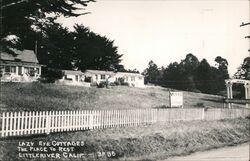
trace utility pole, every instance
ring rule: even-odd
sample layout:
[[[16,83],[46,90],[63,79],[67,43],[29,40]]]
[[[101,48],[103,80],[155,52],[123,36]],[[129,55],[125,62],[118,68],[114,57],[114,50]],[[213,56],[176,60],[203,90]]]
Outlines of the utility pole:
[[[35,42],[35,55],[37,58],[37,39]],[[38,71],[36,67],[37,65],[36,61],[35,64],[35,71],[34,69],[35,73],[34,72],[35,76],[36,77],[38,73],[37,74]]]
[[[239,26],[241,27],[245,26],[250,25],[250,22],[246,23],[242,22],[243,23]],[[244,37],[250,39],[250,35],[246,36]],[[250,52],[250,49],[248,49],[248,52]]]

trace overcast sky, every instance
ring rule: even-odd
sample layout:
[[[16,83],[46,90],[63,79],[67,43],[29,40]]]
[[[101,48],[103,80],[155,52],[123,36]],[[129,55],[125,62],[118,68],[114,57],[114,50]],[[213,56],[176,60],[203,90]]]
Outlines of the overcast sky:
[[[124,54],[122,63],[126,68],[131,69],[137,68],[141,73],[147,66],[149,61],[152,60],[159,66],[166,66],[170,63],[175,61],[179,62],[185,58],[186,54],[191,53],[198,57],[199,60],[206,58],[211,66],[215,64],[214,60],[216,56],[221,56],[227,59],[229,63],[229,71],[231,75],[236,72],[238,66],[242,63],[244,58],[250,54],[247,51],[249,47],[249,39],[243,38],[248,35],[250,26],[240,27],[241,22],[249,22],[250,16],[249,9],[250,7],[249,0],[158,0],[97,0],[97,3],[91,3],[85,10],[92,13],[75,18],[62,18],[58,21],[71,29],[75,23],[82,24],[88,27],[93,31],[114,40],[120,54]]]

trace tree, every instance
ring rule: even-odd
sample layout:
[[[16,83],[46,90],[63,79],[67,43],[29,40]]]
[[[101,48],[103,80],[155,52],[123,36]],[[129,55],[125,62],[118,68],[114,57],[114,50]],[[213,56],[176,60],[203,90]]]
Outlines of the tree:
[[[145,77],[145,81],[153,84],[157,84],[159,79],[159,74],[160,76],[159,70],[156,64],[151,60],[148,64],[148,68],[145,69],[143,73]]]
[[[250,80],[250,57],[246,57],[243,61],[242,65],[239,67],[237,71],[234,75],[235,78],[239,79],[243,79]]]
[[[180,65],[183,67],[183,72],[184,70],[187,75],[192,75],[192,71],[193,73],[194,71],[199,65],[199,61],[197,57],[190,53],[186,55],[185,59],[181,61]]]
[[[221,57],[222,56],[217,56],[215,59],[216,64],[217,62],[216,66],[217,66],[219,71],[221,75],[221,78],[224,79],[228,79],[229,77],[228,68],[228,64],[227,60]]]
[[[195,77],[195,82],[197,89],[201,91],[203,93],[213,93],[214,88],[213,90],[214,83],[215,83],[213,78],[211,77],[213,76],[211,68],[209,64],[206,59],[203,59],[200,63],[196,70]]]
[[[181,61],[180,66],[181,67],[179,67],[182,72],[182,76],[181,81],[182,81],[181,86],[182,89],[191,91],[195,91],[196,89],[196,87],[194,81],[194,74],[196,69],[199,65],[200,63],[197,57],[190,53],[186,55],[185,59]]]
[[[86,12],[75,12],[85,8],[89,2],[94,2],[94,0],[7,0],[5,1],[1,1],[1,12],[0,16],[1,22],[1,33],[0,42],[1,46],[0,46],[2,50],[7,50],[11,47],[16,47],[21,49],[23,48],[22,43],[23,38],[31,31],[36,32],[41,31],[44,24],[49,24],[54,23],[54,21],[57,17],[62,16],[68,17],[73,16],[77,16],[87,14]]]
[[[74,26],[75,31],[72,33],[74,38],[74,46],[75,54],[74,58],[75,64],[76,67],[83,71],[87,69],[106,70],[119,71],[124,69],[124,67],[120,64],[122,55],[118,54],[118,48],[114,45],[114,41],[108,39],[107,37],[98,35],[91,31],[87,28],[82,25],[78,25]]]
[[[39,42],[39,47],[38,58],[40,63],[45,65],[50,68],[61,69],[66,69],[70,70],[75,68],[74,65],[74,56],[75,52],[74,45],[73,36],[71,32],[69,32],[67,28],[63,27],[59,24],[55,24],[51,25],[47,25],[43,30],[44,30],[44,35],[39,35],[39,39],[38,44]]]
[[[172,63],[170,63],[164,70],[162,80],[162,85],[166,87],[177,89],[182,89],[181,86],[181,82],[182,72],[180,68],[180,65],[176,62]]]
[[[75,25],[75,31],[70,32],[67,28],[63,27],[59,24],[54,23],[43,28],[44,32],[38,35],[39,39],[39,47],[38,58],[40,63],[45,65],[50,68],[59,69],[66,69],[70,70],[75,69],[81,70],[83,71],[87,69],[109,70],[116,71],[122,71],[126,69],[120,64],[122,55],[118,55],[117,47],[113,45],[113,41],[110,40],[91,31],[87,28],[81,25]]]
[[[175,62],[169,64],[166,68],[162,67],[160,71],[157,67],[159,72],[156,84],[166,87],[182,90],[185,90],[199,92],[214,94],[218,94],[220,91],[224,90],[225,85],[224,81],[228,76],[227,66],[228,66],[227,60],[221,57],[217,57],[216,60],[218,68],[209,65],[206,59],[203,59],[200,63],[197,57],[192,54],[187,54],[185,58],[179,63]],[[151,62],[145,73],[149,72],[148,68],[156,69],[157,65]],[[148,73],[147,77],[149,77]],[[155,71],[157,70],[150,70]],[[151,73],[157,73],[153,72]]]

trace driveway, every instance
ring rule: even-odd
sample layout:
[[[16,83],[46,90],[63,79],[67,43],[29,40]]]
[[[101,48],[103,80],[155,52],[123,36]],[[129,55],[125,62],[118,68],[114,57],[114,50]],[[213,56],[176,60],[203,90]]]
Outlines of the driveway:
[[[161,160],[164,161],[250,161],[249,157],[250,153],[249,148],[249,143],[244,143],[246,144],[237,145],[239,146],[227,147],[221,148],[207,151],[194,153],[190,155],[181,157],[176,157],[170,158],[166,160]]]

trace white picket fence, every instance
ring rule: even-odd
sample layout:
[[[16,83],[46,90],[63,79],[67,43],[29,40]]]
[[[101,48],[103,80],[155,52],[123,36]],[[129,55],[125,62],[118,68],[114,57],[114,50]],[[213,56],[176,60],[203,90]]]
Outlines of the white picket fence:
[[[247,117],[250,113],[250,109],[212,109],[207,110],[200,108],[198,109],[144,109],[122,110],[94,110],[72,111],[55,111],[11,112],[5,112],[1,113],[1,117],[0,122],[1,127],[0,131],[1,133],[1,137],[16,136],[22,136],[34,134],[39,134],[69,131],[74,131],[94,129],[101,128],[120,127],[125,126],[135,126],[143,124],[150,124],[160,122],[182,121],[201,120],[216,120],[230,118]]]

